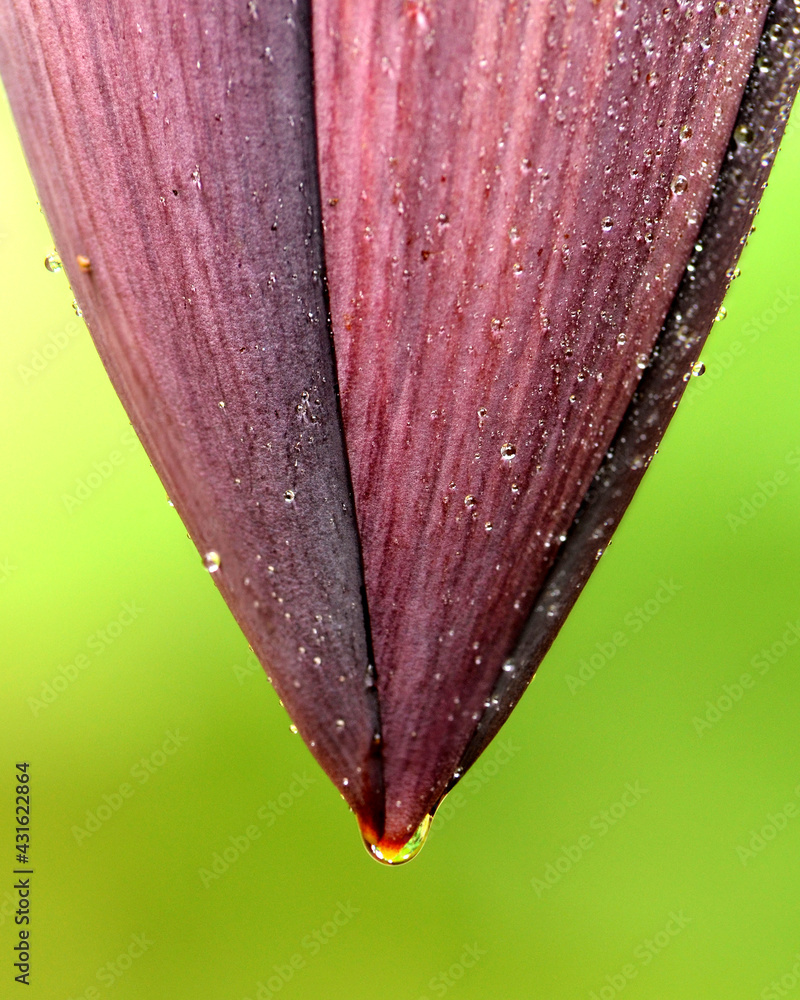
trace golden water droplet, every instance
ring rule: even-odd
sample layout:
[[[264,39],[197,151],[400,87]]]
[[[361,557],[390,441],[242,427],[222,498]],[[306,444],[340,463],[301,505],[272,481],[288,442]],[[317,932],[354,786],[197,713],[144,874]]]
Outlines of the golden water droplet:
[[[394,866],[406,863],[416,857],[424,844],[429,832],[433,816],[428,813],[411,836],[404,844],[391,844],[375,838],[372,832],[361,827],[362,836],[365,847],[369,854],[378,861],[384,864]]]

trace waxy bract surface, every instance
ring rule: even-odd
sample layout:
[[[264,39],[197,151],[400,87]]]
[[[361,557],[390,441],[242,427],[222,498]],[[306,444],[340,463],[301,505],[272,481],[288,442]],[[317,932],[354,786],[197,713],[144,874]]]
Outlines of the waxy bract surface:
[[[342,0],[250,2],[43,4],[5,0],[0,5],[0,66],[47,219],[95,342],[132,422],[201,554],[310,748],[355,811],[367,840],[389,859],[404,845],[506,718],[553,638],[640,479],[718,307],[759,197],[797,83],[795,63],[763,51],[799,18],[793,3],[668,4]],[[751,151],[720,176],[748,79]],[[694,247],[702,236],[716,257]]]

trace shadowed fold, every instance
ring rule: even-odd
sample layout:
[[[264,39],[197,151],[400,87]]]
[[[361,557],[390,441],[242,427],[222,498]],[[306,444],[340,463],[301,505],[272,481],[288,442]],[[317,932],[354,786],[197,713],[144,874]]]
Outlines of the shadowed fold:
[[[484,3],[383,0],[316,0],[314,26],[317,121],[326,257],[343,411],[363,552],[381,702],[388,845],[402,843],[441,798],[495,692],[538,594],[644,371],[700,229],[734,123],[768,6],[765,1],[709,5],[490,0]]]
[[[212,570],[217,583],[308,745],[353,808],[379,829],[382,819],[378,708],[368,662],[359,551],[337,405],[335,372],[324,299],[307,3],[282,0],[262,4],[93,0],[82,4],[4,0],[0,5],[0,67],[43,207],[95,343],[128,414],[185,525]],[[77,264],[78,254],[90,259],[88,273]]]

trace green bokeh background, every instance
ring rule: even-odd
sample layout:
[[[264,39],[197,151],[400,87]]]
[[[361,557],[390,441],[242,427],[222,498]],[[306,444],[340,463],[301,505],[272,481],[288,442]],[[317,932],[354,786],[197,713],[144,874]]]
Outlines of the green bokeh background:
[[[403,869],[384,869],[366,856],[348,809],[303,746],[219,596],[130,428],[82,324],[75,320],[66,279],[41,267],[51,243],[4,103],[0,108],[0,469],[0,658],[0,995],[52,1000],[95,998],[254,1000],[477,998],[725,999],[800,995],[792,968],[800,949],[800,645],[780,646],[788,622],[800,624],[800,396],[800,259],[800,119],[795,114],[727,307],[705,350],[706,375],[691,380],[686,397],[629,513],[531,687],[494,745],[445,804],[421,856]],[[26,758],[32,766],[32,986],[13,983],[13,763]],[[750,858],[737,851],[789,804],[783,828]],[[75,835],[106,797],[120,806],[88,836]],[[110,474],[79,503],[67,501],[98,464]],[[723,697],[746,671],[753,684],[731,705]],[[226,849],[229,865],[215,880],[202,875]],[[697,721],[721,695],[723,710],[698,732]],[[169,731],[183,740],[174,754],[161,751]],[[136,934],[147,943],[143,953],[127,957]],[[46,705],[41,693],[60,676],[54,699]],[[758,657],[776,643],[772,665]],[[137,615],[118,624],[126,603]],[[114,798],[125,782],[133,795]],[[69,669],[80,653],[86,668]]]

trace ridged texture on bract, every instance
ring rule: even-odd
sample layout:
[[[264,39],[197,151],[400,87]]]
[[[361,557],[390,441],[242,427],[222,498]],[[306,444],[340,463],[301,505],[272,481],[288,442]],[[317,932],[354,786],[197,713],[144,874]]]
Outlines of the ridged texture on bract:
[[[800,14],[792,0],[735,0],[703,5],[665,0],[191,0],[187,2],[0,0],[0,66],[44,209],[102,359],[168,493],[307,743],[354,810],[375,853],[390,861],[491,739],[518,700],[609,539],[659,442],[720,303],[752,218],[799,79],[794,45]]]
[[[99,352],[147,452],[201,554],[217,552],[222,562],[214,577],[307,743],[353,807],[380,826],[380,763],[372,744],[380,723],[368,668],[358,545],[335,392],[335,373],[324,299],[307,5],[287,0],[249,5],[237,2],[114,0],[60,3],[7,0],[0,4],[0,66],[44,210]],[[89,274],[76,264],[78,254],[92,261]]]
[[[319,0],[314,5],[315,80],[326,259],[344,419],[363,551],[382,713],[388,842],[403,840],[440,798],[476,729],[564,537],[641,379],[699,231],[728,144],[767,8],[765,0],[710,5],[489,0],[475,3],[390,0]]]

